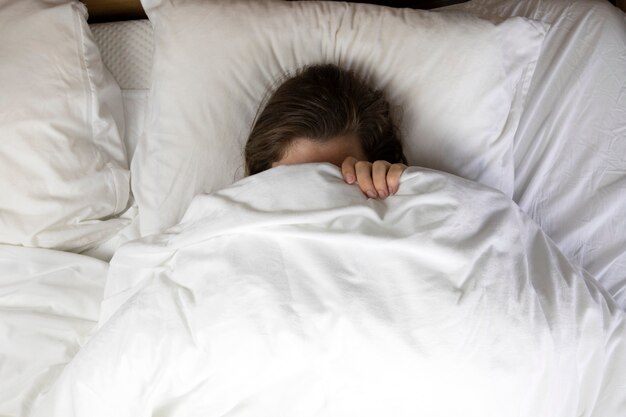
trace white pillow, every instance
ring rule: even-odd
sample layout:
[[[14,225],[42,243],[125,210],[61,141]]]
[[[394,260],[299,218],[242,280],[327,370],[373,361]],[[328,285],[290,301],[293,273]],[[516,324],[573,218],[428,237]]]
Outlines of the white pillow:
[[[391,104],[404,108],[401,129],[409,163],[447,171],[497,188],[511,196],[513,188],[513,136],[519,120],[519,112],[511,112],[512,107],[521,106],[546,29],[542,24],[519,18],[512,19],[499,26],[470,15],[449,14],[348,3],[259,1],[143,0],[143,5],[154,27],[155,50],[151,93],[145,132],[139,143],[131,166],[133,191],[138,203],[142,234],[158,232],[176,223],[181,217],[193,196],[202,192],[210,192],[230,184],[244,175],[243,149],[260,103],[285,73],[307,64],[332,62],[357,71],[376,87],[384,89]],[[507,60],[503,53],[508,32],[520,37],[514,59]]]
[[[80,250],[112,235],[125,224],[126,220],[106,219],[125,209],[129,196],[129,172],[122,138],[123,120],[121,93],[118,86],[104,67],[87,25],[85,6],[77,1],[49,0],[3,0],[0,9],[0,243],[67,250]]]

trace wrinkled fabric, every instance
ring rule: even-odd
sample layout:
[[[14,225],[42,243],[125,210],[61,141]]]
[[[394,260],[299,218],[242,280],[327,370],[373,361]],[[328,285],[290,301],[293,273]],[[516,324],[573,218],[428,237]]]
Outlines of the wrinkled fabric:
[[[0,416],[25,416],[37,398],[50,388],[65,366],[79,350],[96,327],[102,299],[108,264],[86,256],[51,250],[0,245]]]
[[[34,416],[279,416],[506,416],[553,417],[568,416],[621,417],[626,407],[626,324],[624,314],[594,279],[570,263],[546,236],[510,199],[497,191],[451,175],[413,167],[404,172],[397,195],[382,201],[366,198],[356,186],[345,184],[338,168],[326,163],[278,167],[248,178],[214,194],[196,196],[181,224],[164,233],[122,246],[111,261],[98,332],[64,370],[53,390],[40,402]]]
[[[541,227],[570,259],[593,275],[614,297],[622,309],[626,310],[626,15],[608,2],[600,0],[474,0],[444,9],[469,12],[496,22],[512,16],[520,16],[549,23],[550,28],[545,38],[515,139],[515,186],[514,199]]]
[[[128,224],[127,220],[114,217],[126,209],[130,192],[130,173],[123,141],[124,127],[123,105],[120,88],[105,67],[87,24],[87,9],[81,2],[60,0],[37,1],[29,0],[2,0],[0,4],[0,243],[78,252],[110,238]]]

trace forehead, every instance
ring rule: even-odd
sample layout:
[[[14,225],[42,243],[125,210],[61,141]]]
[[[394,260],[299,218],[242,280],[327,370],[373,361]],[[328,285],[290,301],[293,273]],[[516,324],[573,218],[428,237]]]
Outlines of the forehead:
[[[293,140],[285,151],[283,158],[274,165],[280,165],[295,164],[317,162],[328,162],[340,166],[343,161],[346,157],[351,156],[361,160],[366,158],[356,135],[347,135],[343,136],[339,136],[323,142],[317,141],[307,138],[297,138]]]

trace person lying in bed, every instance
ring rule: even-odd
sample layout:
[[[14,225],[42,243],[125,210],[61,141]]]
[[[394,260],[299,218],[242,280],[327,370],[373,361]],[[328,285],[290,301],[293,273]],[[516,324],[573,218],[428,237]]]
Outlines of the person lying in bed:
[[[396,193],[401,175],[407,167],[398,130],[392,119],[390,106],[381,91],[373,89],[354,73],[330,64],[306,66],[282,83],[269,99],[265,107],[258,115],[246,144],[245,153],[247,175],[253,175],[276,166],[318,162],[329,162],[341,168],[344,180],[349,184],[356,184],[370,198],[385,198]]]

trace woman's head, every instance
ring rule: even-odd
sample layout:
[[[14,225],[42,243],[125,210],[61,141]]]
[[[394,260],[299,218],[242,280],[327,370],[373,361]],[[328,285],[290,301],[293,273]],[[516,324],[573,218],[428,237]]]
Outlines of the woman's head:
[[[292,77],[283,82],[269,99],[265,107],[257,117],[245,149],[246,168],[248,176],[281,164],[328,161],[337,164],[334,160],[343,155],[371,161],[384,160],[392,163],[401,162],[406,164],[398,131],[392,119],[390,106],[381,92],[370,87],[354,73],[330,64],[309,66],[301,69]]]

